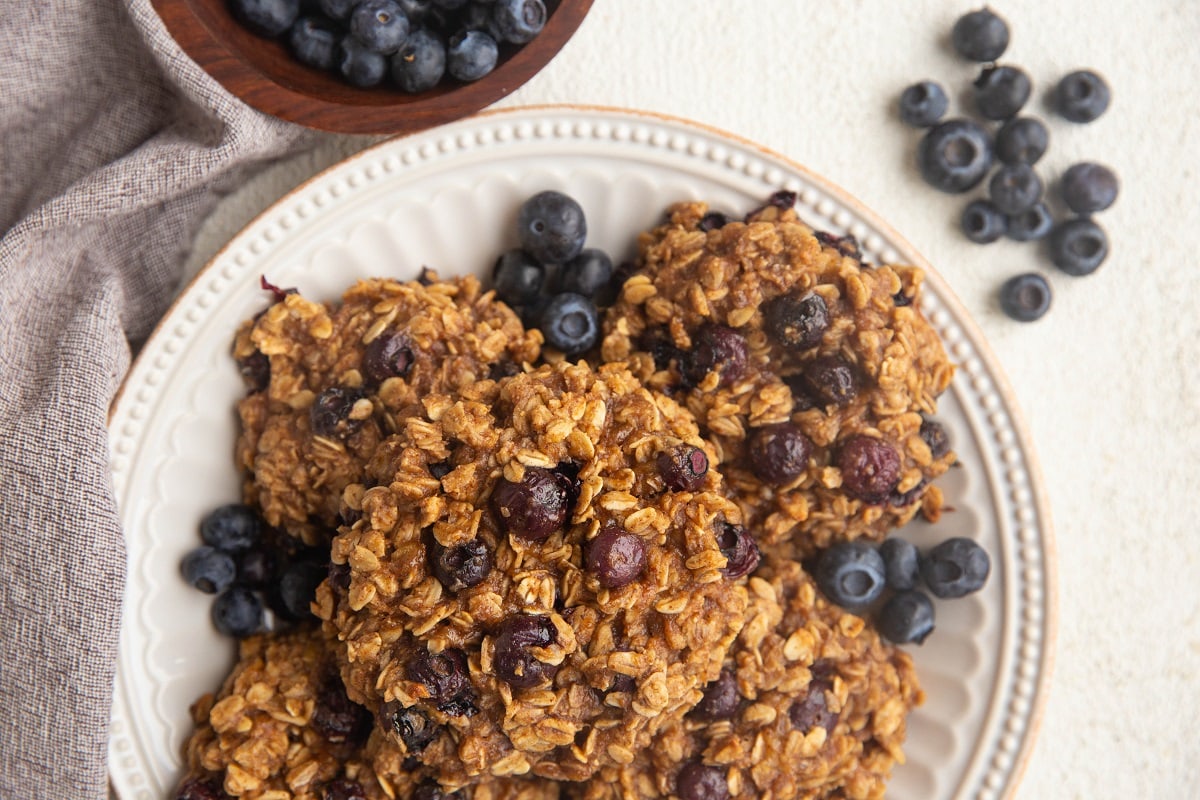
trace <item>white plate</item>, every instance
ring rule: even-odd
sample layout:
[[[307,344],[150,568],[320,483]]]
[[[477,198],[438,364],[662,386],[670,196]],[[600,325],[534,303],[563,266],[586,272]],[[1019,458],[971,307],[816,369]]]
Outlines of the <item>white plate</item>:
[[[424,264],[447,274],[485,271],[512,240],[512,223],[520,200],[543,188],[563,189],[581,202],[589,222],[589,244],[628,257],[635,233],[656,223],[667,203],[702,198],[720,210],[743,213],[781,187],[799,193],[801,216],[816,227],[856,235],[869,261],[927,264],[898,235],[840,190],[797,165],[747,142],[679,120],[606,109],[553,107],[494,113],[377,146],[319,175],[278,202],[231,241],[185,291],[142,351],[114,407],[110,424],[112,476],[127,540],[129,571],[109,750],[112,781],[123,800],[159,800],[168,796],[180,773],[190,702],[218,685],[232,661],[233,644],[215,634],[208,620],[209,599],[186,586],[177,572],[181,556],[198,543],[197,522],[208,509],[238,498],[239,481],[233,467],[234,404],[244,390],[228,351],[237,324],[265,306],[259,276],[317,298],[334,299],[356,278],[380,275],[413,278]],[[888,796],[897,800],[1004,797],[1011,795],[1037,727],[1048,672],[1054,609],[1050,523],[1031,448],[1005,383],[980,334],[939,277],[930,271],[922,306],[960,369],[939,407],[963,466],[941,479],[952,511],[936,527],[917,522],[908,532],[919,545],[962,534],[978,539],[993,556],[993,576],[981,594],[937,604],[938,630],[914,654],[927,701],[909,720],[908,764],[897,769]]]

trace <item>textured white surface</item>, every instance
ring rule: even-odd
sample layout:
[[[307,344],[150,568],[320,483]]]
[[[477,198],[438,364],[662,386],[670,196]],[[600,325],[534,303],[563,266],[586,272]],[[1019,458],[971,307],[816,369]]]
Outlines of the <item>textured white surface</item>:
[[[1194,734],[1194,713],[1200,706],[1200,547],[1200,319],[1191,306],[1200,296],[1200,205],[1193,196],[1200,173],[1200,6],[1192,0],[1058,0],[1009,0],[992,4],[1011,24],[1014,38],[1005,59],[1026,68],[1035,82],[1034,110],[1050,122],[1052,145],[1041,171],[1050,179],[1075,160],[1097,160],[1114,166],[1123,180],[1121,198],[1101,219],[1112,239],[1112,254],[1098,273],[1074,280],[1047,267],[1034,246],[1004,242],[980,248],[956,234],[956,219],[964,199],[937,194],[920,183],[911,160],[917,136],[894,119],[894,98],[905,85],[922,77],[943,81],[956,108],[975,70],[950,53],[945,38],[955,18],[978,4],[940,0],[652,0],[596,0],[592,13],[552,65],[501,105],[568,102],[616,105],[680,115],[739,134],[787,155],[837,183],[887,220],[935,265],[985,332],[1014,389],[1034,436],[1053,510],[1058,544],[1060,625],[1054,678],[1040,738],[1018,798],[1189,797],[1200,787],[1200,740]],[[193,264],[201,265],[255,213],[318,169],[367,144],[363,139],[330,138],[318,153],[278,166],[225,201],[198,239]],[[1041,105],[1045,92],[1065,71],[1084,66],[1101,70],[1114,90],[1113,106],[1096,124],[1077,127],[1051,117]],[[1004,277],[1033,269],[1046,271],[1057,293],[1045,319],[1028,326],[1010,322],[999,312],[993,293]]]

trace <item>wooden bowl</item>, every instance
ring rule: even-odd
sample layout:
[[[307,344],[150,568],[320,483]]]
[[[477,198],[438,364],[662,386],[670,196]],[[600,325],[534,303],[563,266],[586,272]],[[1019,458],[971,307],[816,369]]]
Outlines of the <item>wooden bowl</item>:
[[[256,109],[291,122],[326,131],[351,134],[396,134],[411,133],[459,119],[495,102],[520,87],[552,59],[580,25],[593,0],[547,0],[548,21],[537,37],[523,46],[501,45],[500,61],[492,73],[477,81],[465,84],[446,77],[434,90],[412,95],[386,85],[364,90],[345,83],[337,76],[305,66],[293,58],[282,41],[262,38],[246,30],[232,16],[224,0],[152,0],[152,4],[176,42],[193,60],[235,96]]]

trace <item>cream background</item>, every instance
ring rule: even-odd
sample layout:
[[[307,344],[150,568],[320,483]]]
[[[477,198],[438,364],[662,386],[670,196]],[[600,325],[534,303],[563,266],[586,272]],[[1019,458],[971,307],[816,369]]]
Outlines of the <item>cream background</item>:
[[[1190,797],[1200,789],[1200,744],[1194,720],[1200,705],[1200,347],[1200,318],[1190,304],[1200,297],[1200,204],[1193,195],[1200,167],[1200,44],[1200,3],[1189,0],[1057,0],[1005,0],[993,7],[1010,22],[1013,36],[1004,60],[1026,68],[1036,87],[1029,109],[1050,126],[1051,147],[1038,172],[1049,181],[1077,159],[1112,165],[1122,179],[1121,198],[1098,218],[1111,235],[1111,256],[1095,275],[1075,279],[1054,270],[1033,245],[1005,241],[981,248],[957,233],[957,216],[966,199],[937,193],[920,182],[912,159],[918,134],[896,120],[895,99],[907,84],[926,77],[941,81],[952,96],[951,114],[966,108],[964,92],[978,69],[956,57],[947,44],[952,22],[976,3],[935,0],[596,0],[591,14],[551,66],[499,105],[575,102],[619,106],[683,116],[752,139],[836,182],[898,229],[944,276],[985,333],[1011,382],[1040,456],[1057,533],[1059,629],[1054,672],[1043,724],[1017,798]],[[305,178],[373,140],[329,136],[315,152],[274,166],[222,202],[197,238],[190,262],[193,272],[254,215]],[[1076,126],[1054,117],[1042,106],[1046,92],[1062,74],[1085,66],[1105,74],[1115,97],[1108,113],[1092,125]],[[1050,314],[1034,324],[1011,323],[999,310],[994,291],[1007,276],[1033,269],[1048,274],[1056,294]]]

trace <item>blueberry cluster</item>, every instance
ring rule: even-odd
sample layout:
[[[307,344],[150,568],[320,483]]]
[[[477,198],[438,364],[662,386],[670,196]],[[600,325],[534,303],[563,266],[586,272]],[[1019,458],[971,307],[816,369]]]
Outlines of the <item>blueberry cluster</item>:
[[[537,36],[545,25],[548,13],[544,0],[228,0],[232,13],[246,28],[263,37],[283,39],[294,57],[304,65],[337,74],[355,87],[372,87],[389,82],[406,93],[420,93],[436,87],[446,76],[461,82],[476,81],[493,71],[503,48],[523,45]]]
[[[1005,237],[1018,241],[1047,240],[1050,260],[1062,271],[1073,276],[1087,275],[1097,270],[1108,255],[1108,236],[1092,217],[1116,200],[1118,181],[1111,169],[1092,161],[1076,164],[1065,171],[1058,183],[1058,196],[1069,213],[1056,219],[1045,197],[1045,186],[1034,166],[1048,150],[1049,132],[1044,121],[1034,116],[1019,116],[1033,93],[1032,79],[1019,67],[996,63],[1007,48],[1010,36],[1007,22],[986,8],[963,15],[955,24],[950,39],[959,56],[984,65],[971,90],[978,119],[963,117],[944,119],[950,105],[944,87],[933,81],[921,81],[906,88],[900,96],[900,118],[910,126],[927,129],[917,148],[917,163],[923,179],[937,190],[962,194],[985,184],[987,197],[971,200],[963,210],[960,222],[964,234],[972,241],[984,245]],[[1066,74],[1054,88],[1049,103],[1064,120],[1087,124],[1102,115],[1110,103],[1110,90],[1101,76],[1087,69]],[[999,298],[1004,311],[1015,320],[1030,321],[1040,318],[1050,307],[1052,289],[1043,275],[1031,272],[1013,277],[1002,285]]]
[[[882,636],[896,644],[921,644],[934,628],[934,605],[928,594],[920,589],[921,583],[936,597],[944,599],[961,597],[982,589],[990,572],[990,557],[978,543],[965,537],[948,538],[924,553],[908,540],[892,537],[878,545],[862,540],[838,543],[822,552],[815,565],[814,578],[818,586],[830,601],[856,613],[874,610],[875,623]]]
[[[227,504],[214,509],[201,520],[200,531],[203,544],[185,555],[181,563],[182,576],[191,586],[215,597],[211,611],[212,622],[220,633],[241,639],[268,627],[268,610],[281,622],[298,622],[311,618],[310,605],[317,586],[329,573],[328,556],[301,548],[294,541],[282,536],[273,536],[253,508],[242,504]]]
[[[540,328],[548,345],[568,356],[578,355],[592,348],[600,336],[599,308],[612,303],[617,276],[611,258],[602,250],[585,247],[587,232],[586,217],[579,202],[561,192],[546,190],[529,197],[519,208],[516,231],[520,246],[503,253],[495,264],[492,277],[497,298],[516,309],[528,326]]]

